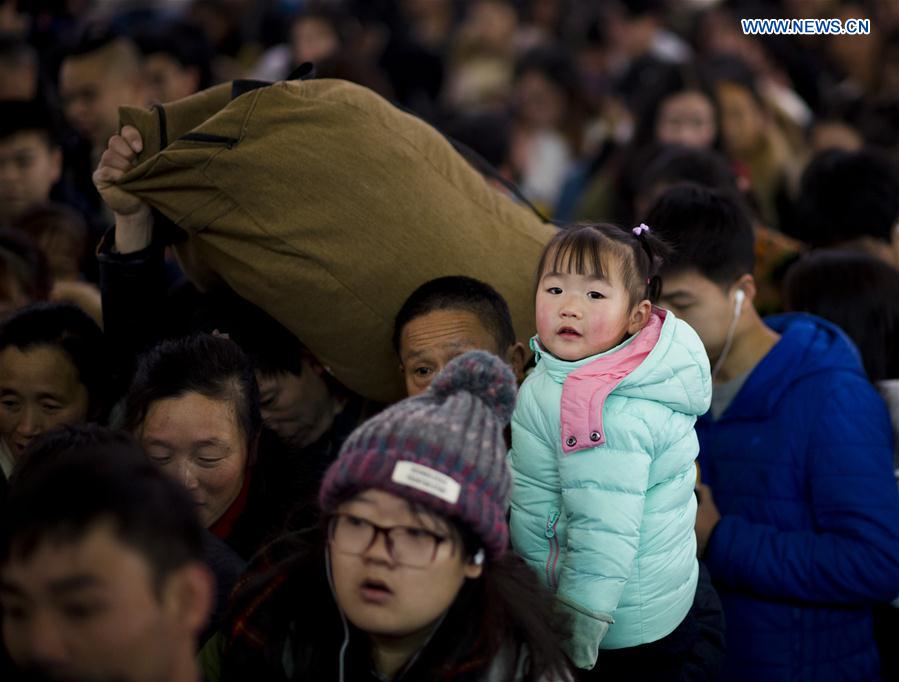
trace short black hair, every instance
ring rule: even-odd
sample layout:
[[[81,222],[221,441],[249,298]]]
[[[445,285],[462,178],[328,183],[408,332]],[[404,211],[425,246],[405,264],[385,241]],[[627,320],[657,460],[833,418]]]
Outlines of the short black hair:
[[[94,53],[107,47],[118,40],[124,39],[130,41],[125,33],[108,21],[102,20],[95,20],[82,25],[80,29],[70,34],[65,53],[65,57],[80,57]]]
[[[225,334],[238,345],[261,375],[269,377],[286,373],[298,376],[302,374],[302,359],[310,354],[304,344],[290,331],[265,311],[228,289],[208,295],[206,304],[196,315],[197,328],[210,331],[215,330]]]
[[[766,103],[759,89],[756,75],[752,68],[742,58],[732,55],[720,55],[705,63],[704,73],[716,86],[725,83],[735,84],[747,90],[756,104],[766,109]]]
[[[22,37],[14,33],[4,32],[0,32],[0,63],[5,63],[12,66],[22,67],[23,66],[37,66],[39,61],[37,49]]]
[[[732,192],[707,188],[693,183],[677,183],[660,195],[646,217],[646,223],[675,250],[662,271],[667,274],[693,270],[722,287],[727,287],[742,275],[753,272],[755,261],[753,228],[739,197]]]
[[[659,15],[665,11],[665,0],[619,0],[619,5],[626,15],[631,19],[640,18],[650,15]]]
[[[93,426],[58,428],[44,434],[32,442],[19,460],[12,476],[0,533],[0,563],[6,564],[15,559],[28,559],[44,541],[77,541],[99,523],[110,521],[119,540],[141,553],[153,571],[157,590],[171,571],[203,558],[203,530],[190,494],[149,460],[144,451],[129,434]]]
[[[515,65],[514,74],[515,81],[519,79],[527,73],[534,72],[538,73],[561,90],[570,101],[580,95],[582,86],[577,66],[569,50],[558,44],[551,44],[532,48],[523,54]]]
[[[52,286],[52,278],[46,256],[32,237],[20,229],[12,227],[0,227],[0,299],[10,298],[9,284],[15,282],[29,301],[44,301],[49,297]]]
[[[43,346],[57,348],[69,358],[89,396],[89,419],[102,420],[110,406],[111,390],[109,359],[104,335],[97,323],[86,313],[73,304],[60,302],[42,302],[29,305],[15,312],[0,323],[0,352],[11,346],[23,351]]]
[[[5,140],[19,133],[28,132],[39,133],[49,148],[59,147],[60,134],[56,119],[46,105],[37,100],[31,101],[3,100],[0,104],[0,140]]]
[[[699,149],[677,145],[669,145],[660,148],[643,172],[638,185],[638,194],[643,194],[660,185],[671,185],[680,182],[692,182],[706,187],[729,190],[734,192],[738,191],[737,177],[727,160],[721,153],[705,149]]]
[[[798,237],[814,247],[834,246],[865,237],[890,242],[893,227],[899,217],[899,164],[887,156],[874,150],[848,151],[832,149],[823,151],[816,155],[803,173],[797,205]]]
[[[456,112],[441,125],[442,131],[453,141],[462,144],[475,151],[496,169],[500,168],[507,162],[509,155],[511,122],[507,115],[495,112]]]
[[[463,310],[474,314],[496,341],[498,353],[503,354],[517,341],[508,305],[500,293],[488,284],[467,276],[447,276],[431,280],[418,287],[406,300],[395,318],[393,338],[394,349],[399,356],[402,331],[410,321],[436,310]]]
[[[320,364],[315,356],[297,336],[265,311],[225,287],[207,297],[205,304],[194,317],[195,328],[210,331],[217,330],[235,342],[246,355],[256,372],[263,377],[271,378],[286,374],[298,377],[302,375],[305,363]],[[327,369],[321,376],[331,394],[340,397],[348,397],[351,392],[332,375]]]
[[[121,28],[102,20],[85,24],[81,31],[73,34],[73,39],[64,52],[61,66],[67,63],[100,60],[102,64],[106,78],[124,78],[135,80],[140,78],[141,68],[141,54],[132,37]]]
[[[820,250],[812,252],[800,259],[788,270],[784,283],[784,303],[789,310],[808,312],[829,320],[843,329],[858,348],[869,379],[873,382],[889,379],[899,379],[899,271],[882,260],[864,252]]]
[[[200,334],[165,341],[154,347],[140,357],[134,379],[125,399],[124,424],[129,431],[136,432],[144,420],[151,405],[160,400],[181,397],[189,393],[196,393],[212,399],[229,401],[234,405],[239,425],[250,449],[254,447],[261,428],[261,422],[259,390],[252,364],[246,355],[235,342],[221,336]]]
[[[15,220],[15,227],[38,240],[46,234],[66,234],[80,246],[80,252],[75,254],[79,262],[83,259],[88,230],[86,221],[81,213],[71,206],[60,202],[49,201],[31,206]]]
[[[170,57],[184,68],[196,68],[199,74],[199,90],[207,89],[213,83],[212,66],[213,53],[206,34],[199,25],[185,21],[158,21],[145,26],[135,34],[134,39],[139,50],[145,57],[155,54],[164,54]]]

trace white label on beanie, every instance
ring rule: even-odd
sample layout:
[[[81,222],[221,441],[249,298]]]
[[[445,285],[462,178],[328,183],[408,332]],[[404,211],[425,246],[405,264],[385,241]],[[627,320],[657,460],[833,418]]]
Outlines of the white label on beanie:
[[[454,505],[459,499],[461,489],[460,484],[450,477],[432,468],[416,463],[408,461],[397,461],[392,476],[394,482],[411,487],[430,494]]]

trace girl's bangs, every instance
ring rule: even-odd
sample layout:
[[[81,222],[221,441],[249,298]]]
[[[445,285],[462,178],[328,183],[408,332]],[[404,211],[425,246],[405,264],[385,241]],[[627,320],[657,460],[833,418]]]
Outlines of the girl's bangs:
[[[550,272],[575,274],[603,279],[607,279],[608,265],[605,259],[608,257],[609,245],[602,234],[589,227],[581,227],[568,230],[552,245],[540,276]]]

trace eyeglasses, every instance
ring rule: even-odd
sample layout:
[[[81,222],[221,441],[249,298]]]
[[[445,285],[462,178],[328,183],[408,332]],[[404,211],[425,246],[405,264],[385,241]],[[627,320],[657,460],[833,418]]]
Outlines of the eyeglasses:
[[[341,553],[353,555],[363,555],[374,545],[379,534],[384,535],[389,556],[397,564],[413,568],[424,568],[433,563],[439,547],[447,538],[422,528],[402,526],[382,527],[356,516],[348,514],[334,514],[329,523],[329,539],[333,548]]]

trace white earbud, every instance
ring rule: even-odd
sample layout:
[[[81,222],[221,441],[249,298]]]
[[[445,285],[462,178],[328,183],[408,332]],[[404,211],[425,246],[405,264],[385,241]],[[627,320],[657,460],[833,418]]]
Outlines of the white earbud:
[[[735,293],[735,297],[734,318],[738,318],[741,312],[742,308],[745,298],[745,291],[741,289],[737,289]]]
[[[472,562],[475,566],[479,566],[483,565],[485,558],[485,554],[484,549],[479,549],[472,558]]]
[[[723,365],[726,358],[730,351],[736,329],[745,299],[746,295],[744,289],[737,289],[734,296],[734,307],[733,314],[726,336],[722,351],[712,370],[712,379],[714,380]]]

